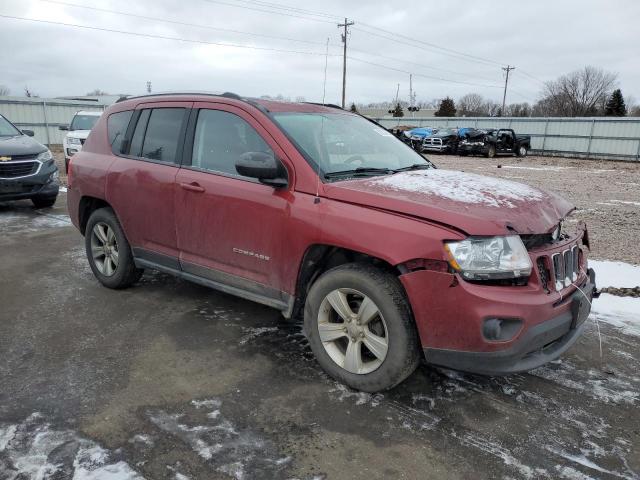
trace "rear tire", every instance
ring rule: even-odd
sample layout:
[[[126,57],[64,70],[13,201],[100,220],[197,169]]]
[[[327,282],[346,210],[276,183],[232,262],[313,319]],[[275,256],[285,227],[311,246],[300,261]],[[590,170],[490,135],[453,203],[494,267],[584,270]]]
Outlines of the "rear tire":
[[[407,298],[397,277],[370,265],[352,263],[339,266],[326,272],[312,285],[306,300],[304,316],[305,331],[318,363],[331,377],[355,389],[370,392],[375,392],[392,388],[408,377],[416,368],[420,359],[419,341]],[[341,306],[342,315],[333,307],[335,303]]]
[[[36,209],[52,207],[55,203],[57,198],[57,196],[49,197],[40,197],[36,196],[36,197],[31,198],[31,200],[33,204]]]
[[[517,156],[520,157],[526,157],[528,152],[527,147],[523,145],[519,147],[517,151]]]
[[[121,289],[129,287],[140,279],[144,270],[136,268],[131,249],[120,224],[113,210],[109,208],[101,208],[92,213],[87,223],[85,234],[85,245],[87,257],[92,271],[96,277],[104,286],[114,289]]]

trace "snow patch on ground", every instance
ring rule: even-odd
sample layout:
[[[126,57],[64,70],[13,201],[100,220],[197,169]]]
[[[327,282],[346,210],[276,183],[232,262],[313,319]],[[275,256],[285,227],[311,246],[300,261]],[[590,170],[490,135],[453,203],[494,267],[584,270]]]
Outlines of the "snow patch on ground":
[[[527,170],[536,171],[551,171],[556,172],[571,169],[574,167],[553,166],[537,167],[518,166],[512,165],[504,165],[500,168],[511,169]]]
[[[273,443],[248,428],[240,428],[224,417],[218,409],[223,405],[219,399],[204,399],[190,402],[197,410],[212,409],[207,416],[205,423],[194,423],[183,413],[172,413],[162,410],[147,412],[151,422],[166,433],[176,436],[192,448],[200,457],[210,464],[218,471],[229,475],[237,480],[254,478],[256,471],[267,477],[279,478],[278,474],[293,460],[289,457],[280,455]]]
[[[333,388],[329,390],[329,393],[332,398],[343,403],[346,400],[353,400],[357,406],[366,405],[376,408],[384,398],[384,394],[373,394],[352,390],[348,387],[342,384],[336,382]]]
[[[589,266],[595,270],[598,287],[634,287],[640,285],[640,266],[633,265],[623,262],[595,260],[589,259]]]
[[[401,192],[415,192],[444,198],[462,203],[477,204],[499,208],[515,208],[519,202],[534,200],[541,200],[546,196],[543,192],[527,185],[496,178],[456,171],[433,169],[428,170],[405,172],[372,180],[369,183]]]
[[[255,328],[243,327],[243,331],[245,334],[239,341],[239,345],[243,345],[249,342],[255,338],[264,334],[269,333],[277,332],[279,327],[263,327]]]
[[[586,371],[577,368],[567,361],[557,361],[543,366],[530,373],[606,403],[623,404],[636,404],[640,399],[640,392],[637,386],[627,379],[606,375],[593,369]]]
[[[619,329],[627,335],[640,336],[640,297],[620,297],[604,293],[598,298],[592,301],[592,316],[598,321],[602,321]],[[618,288],[627,287],[632,288],[640,285],[640,266],[633,265],[621,262],[589,260],[589,266],[595,270],[597,287],[613,287]]]
[[[18,424],[0,424],[0,470],[3,480],[59,478],[71,478],[75,480],[140,480],[144,478],[135,471],[125,462],[92,441],[78,436],[71,430],[55,429],[37,412]]]

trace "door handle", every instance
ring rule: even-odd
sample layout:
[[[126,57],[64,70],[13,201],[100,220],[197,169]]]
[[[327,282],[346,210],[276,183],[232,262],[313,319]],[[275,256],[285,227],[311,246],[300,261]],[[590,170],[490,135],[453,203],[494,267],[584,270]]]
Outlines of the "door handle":
[[[194,182],[190,183],[180,183],[180,187],[184,189],[192,192],[201,193],[205,191],[204,187],[200,186],[197,182]]]

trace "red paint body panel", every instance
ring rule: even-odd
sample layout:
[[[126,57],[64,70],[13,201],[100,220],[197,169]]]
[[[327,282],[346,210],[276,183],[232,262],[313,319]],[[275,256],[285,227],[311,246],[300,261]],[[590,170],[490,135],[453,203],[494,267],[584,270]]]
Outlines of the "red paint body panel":
[[[489,352],[507,349],[518,342],[530,328],[557,317],[570,310],[570,297],[577,289],[571,285],[563,291],[547,293],[543,291],[536,267],[526,286],[490,286],[466,282],[456,274],[444,273],[423,270],[401,275],[400,278],[410,299],[423,347],[451,350],[482,352]],[[506,318],[523,320],[523,327],[510,341],[489,342],[482,336],[482,325],[484,320],[489,318]],[[551,249],[540,249],[529,253],[534,266],[538,257],[550,256],[554,253],[563,251],[569,245],[579,244],[582,234]],[[586,279],[587,264],[583,258],[579,277],[574,283],[581,285]]]
[[[389,188],[379,179],[346,181],[324,184],[289,139],[263,110],[243,100],[187,94],[130,99],[110,107],[97,123],[80,153],[72,158],[73,181],[67,196],[71,220],[79,227],[79,205],[83,197],[95,197],[112,205],[132,246],[175,257],[187,262],[243,278],[293,296],[305,253],[315,244],[341,247],[375,257],[397,267],[412,259],[446,260],[442,241],[462,239],[469,235],[500,235],[518,233],[548,233],[573,207],[555,194],[536,192],[535,201],[525,198],[513,200],[508,209],[416,191]],[[155,106],[192,106],[196,108],[216,108],[241,116],[259,132],[288,170],[289,187],[281,189],[229,176],[184,167],[132,159],[112,154],[105,127],[110,113]],[[424,348],[480,352],[499,351],[518,341],[528,329],[568,311],[569,303],[560,301],[575,290],[572,286],[561,292],[544,292],[536,265],[537,256],[550,255],[553,251],[530,251],[534,269],[527,286],[490,286],[466,282],[454,274],[425,270],[402,273],[399,277],[406,291]],[[482,335],[483,320],[491,317],[522,318],[524,327],[508,342],[489,342]],[[334,108],[311,105],[256,101],[271,111],[319,112],[336,113]],[[234,248],[268,257],[268,261],[235,252]],[[577,282],[583,282],[587,263],[583,260],[581,275]],[[200,193],[181,184],[202,186]],[[576,237],[569,244],[581,242]]]

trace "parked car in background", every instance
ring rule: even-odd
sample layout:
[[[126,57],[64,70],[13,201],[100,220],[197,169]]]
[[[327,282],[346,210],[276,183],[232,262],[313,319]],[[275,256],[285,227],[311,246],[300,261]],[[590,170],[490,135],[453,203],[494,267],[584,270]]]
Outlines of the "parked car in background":
[[[236,95],[169,94],[131,98],[109,107],[70,166],[67,201],[71,220],[84,236],[88,262],[96,278],[107,287],[117,289],[133,285],[148,267],[276,308],[287,318],[303,316],[305,333],[319,364],[334,378],[354,388],[371,392],[392,388],[412,373],[423,356],[432,364],[484,374],[505,374],[529,370],[556,359],[575,343],[583,331],[595,288],[595,273],[587,266],[588,235],[584,223],[569,231],[562,224],[575,208],[560,196],[515,182],[468,173],[440,170],[376,123],[336,107],[242,98]]]
[[[457,129],[450,129],[446,128],[437,131],[437,132],[424,138],[422,141],[420,152],[433,152],[455,154],[457,150],[459,138],[459,134]]]
[[[48,148],[33,139],[34,132],[30,130],[20,130],[0,114],[0,201],[9,201],[25,199],[30,199],[36,208],[51,207],[55,202],[59,192],[58,169]]]
[[[71,157],[83,148],[82,147],[92,128],[103,113],[99,111],[79,111],[74,116],[70,124],[60,126],[59,130],[68,131],[63,140],[63,148],[65,160],[65,170],[68,171],[68,165]]]
[[[428,136],[434,134],[439,130],[437,128],[429,127],[419,127],[405,132],[405,136],[410,140],[410,144],[416,151],[420,152],[422,147],[422,141]]]
[[[531,145],[531,137],[527,135],[518,135],[511,129],[500,129],[492,130],[478,130],[466,134],[466,138],[459,142],[458,151],[460,155],[483,155],[489,158],[493,158],[497,155],[515,155],[523,157],[527,155]]]

